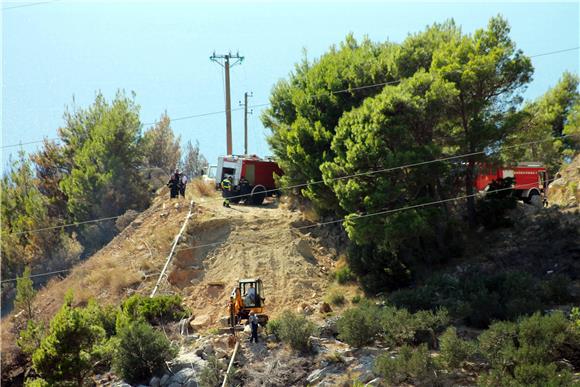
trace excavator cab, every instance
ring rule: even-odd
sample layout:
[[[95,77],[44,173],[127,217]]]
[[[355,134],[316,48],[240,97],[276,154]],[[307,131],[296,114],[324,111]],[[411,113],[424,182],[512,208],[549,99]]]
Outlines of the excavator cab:
[[[262,282],[260,278],[254,278],[252,279],[240,279],[237,286],[233,290],[230,297],[230,303],[229,307],[230,311],[230,322],[233,326],[239,324],[243,320],[248,318],[251,311],[252,311],[256,314],[261,325],[265,325],[268,320],[268,316],[264,314],[264,304],[265,300]]]

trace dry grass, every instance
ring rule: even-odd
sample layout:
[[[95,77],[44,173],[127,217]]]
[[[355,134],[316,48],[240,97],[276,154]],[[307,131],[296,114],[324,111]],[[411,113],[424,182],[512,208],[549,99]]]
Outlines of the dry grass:
[[[204,180],[198,179],[194,179],[190,184],[198,195],[204,197],[212,197],[217,195],[215,187],[212,183],[203,181]]]

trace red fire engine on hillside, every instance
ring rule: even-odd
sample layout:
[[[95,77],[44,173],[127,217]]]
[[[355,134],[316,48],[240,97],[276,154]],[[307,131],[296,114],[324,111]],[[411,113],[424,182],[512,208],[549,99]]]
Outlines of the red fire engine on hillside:
[[[540,205],[546,197],[548,188],[548,174],[546,168],[539,163],[535,162],[523,162],[511,167],[500,167],[484,164],[477,165],[476,170],[475,186],[478,191],[484,192],[488,190],[490,183],[494,180],[509,178],[514,179],[513,188],[515,195],[526,203],[531,203],[536,205]]]
[[[270,158],[262,159],[255,155],[249,156],[222,156],[218,157],[218,163],[216,167],[214,176],[217,188],[220,188],[220,184],[226,177],[230,177],[232,184],[232,189],[228,195],[229,202],[236,203],[242,201],[256,205],[261,205],[266,196],[271,196],[277,192],[274,179],[274,175],[282,176],[283,174],[277,163]],[[246,182],[240,180],[245,177]]]

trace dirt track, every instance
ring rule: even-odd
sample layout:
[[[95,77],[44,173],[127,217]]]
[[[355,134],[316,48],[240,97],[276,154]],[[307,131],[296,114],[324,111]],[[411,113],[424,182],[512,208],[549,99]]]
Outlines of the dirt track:
[[[291,212],[281,208],[273,201],[259,207],[236,205],[229,209],[222,206],[220,200],[208,199],[196,203],[204,215],[191,220],[185,241],[178,246],[178,251],[168,280],[172,285],[181,289],[186,302],[196,316],[205,315],[209,317],[209,323],[215,323],[219,317],[225,314],[225,309],[230,293],[238,279],[260,277],[264,283],[267,313],[274,315],[285,309],[294,308],[304,303],[311,304],[323,295],[329,283],[327,274],[334,262],[333,253],[318,245],[316,240],[307,233],[301,233],[291,228],[304,222],[298,212]],[[212,246],[195,248],[202,245],[218,243]]]

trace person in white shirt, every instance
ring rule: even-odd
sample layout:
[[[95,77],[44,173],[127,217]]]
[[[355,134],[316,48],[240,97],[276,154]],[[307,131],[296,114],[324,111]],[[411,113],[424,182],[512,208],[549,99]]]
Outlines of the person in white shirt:
[[[187,175],[184,173],[181,178],[180,193],[180,194],[184,199],[185,197],[185,192],[188,179]]]

